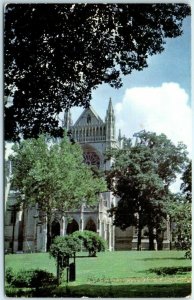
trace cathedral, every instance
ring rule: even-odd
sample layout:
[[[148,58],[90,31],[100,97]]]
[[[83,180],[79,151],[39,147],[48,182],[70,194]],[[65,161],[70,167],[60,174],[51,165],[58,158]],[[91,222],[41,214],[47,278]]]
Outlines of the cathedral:
[[[94,207],[88,207],[83,203],[77,211],[68,211],[67,215],[60,217],[56,214],[53,220],[50,233],[52,238],[58,235],[65,236],[77,230],[90,230],[96,232],[106,240],[109,251],[120,250],[133,250],[137,249],[137,231],[135,227],[130,227],[123,231],[113,225],[113,221],[107,212],[111,205],[116,205],[118,200],[110,191],[100,194],[98,204]],[[83,149],[83,153],[85,162],[90,165],[94,165],[99,168],[105,171],[110,169],[112,161],[105,161],[104,156],[106,149],[113,148],[122,148],[122,140],[120,132],[116,138],[115,121],[115,115],[111,99],[110,98],[104,122],[91,106],[86,108],[74,124],[73,124],[70,111],[65,112],[64,116],[63,125],[67,130],[72,139],[76,142],[80,144]],[[5,207],[5,251],[14,253],[25,252],[45,252],[47,240],[47,225],[44,217],[37,207],[30,207],[23,209],[17,206],[15,201],[16,197],[16,192],[9,188],[11,175],[8,174],[5,190],[7,197],[7,201]],[[164,235],[163,244],[163,249],[169,249],[170,245],[170,235],[169,224],[167,224],[167,229]],[[149,248],[146,227],[142,236],[142,250]],[[155,242],[156,250],[157,246]]]

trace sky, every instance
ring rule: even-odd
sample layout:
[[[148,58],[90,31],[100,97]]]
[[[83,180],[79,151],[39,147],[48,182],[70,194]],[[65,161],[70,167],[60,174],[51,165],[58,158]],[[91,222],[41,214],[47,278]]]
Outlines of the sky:
[[[134,133],[144,129],[148,131],[156,132],[157,134],[164,133],[176,144],[180,141],[186,145],[191,156],[191,134],[192,127],[191,112],[191,18],[187,17],[184,21],[183,25],[183,36],[172,39],[166,39],[165,50],[160,54],[149,57],[148,62],[148,67],[142,71],[134,71],[131,75],[123,76],[123,86],[119,89],[115,89],[106,84],[99,86],[92,94],[92,98],[91,105],[103,120],[104,120],[109,100],[111,97],[116,118],[116,124],[117,134],[119,129],[121,129],[121,133],[127,137],[132,137]],[[72,108],[72,118],[75,123],[83,109],[79,108]]]

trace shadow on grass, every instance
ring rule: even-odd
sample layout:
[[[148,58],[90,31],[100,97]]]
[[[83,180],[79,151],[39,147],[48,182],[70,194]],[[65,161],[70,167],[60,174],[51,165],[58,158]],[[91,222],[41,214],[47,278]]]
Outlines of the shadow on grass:
[[[81,255],[80,256],[78,255],[74,258],[94,258],[92,259],[97,258],[99,257],[95,256]]]
[[[183,257],[178,257],[180,258],[172,257],[155,257],[151,258],[139,258],[135,260],[151,261],[156,260],[158,261],[159,260],[184,260],[187,258]]]
[[[28,289],[23,289],[6,288],[6,296],[9,297],[65,297],[73,298],[77,297],[92,297],[115,298],[121,298],[144,297],[148,298],[150,297],[155,298],[160,297],[185,297],[191,294],[191,283],[180,283],[178,284],[161,284],[131,285],[88,285],[68,286],[50,287],[42,289],[36,290]]]

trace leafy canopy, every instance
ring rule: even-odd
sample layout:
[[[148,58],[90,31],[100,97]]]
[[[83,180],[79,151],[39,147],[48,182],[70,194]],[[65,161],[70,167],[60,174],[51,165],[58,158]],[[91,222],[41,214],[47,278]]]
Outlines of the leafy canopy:
[[[5,50],[4,55],[5,109],[5,140],[17,140],[22,137],[27,138],[37,137],[41,133],[47,132],[55,136],[63,136],[63,130],[59,126],[56,116],[63,110],[73,106],[87,106],[90,102],[92,89],[103,83],[108,83],[113,87],[118,88],[122,85],[121,76],[129,74],[134,70],[140,71],[148,66],[147,61],[149,55],[159,54],[163,51],[166,38],[174,38],[182,34],[182,20],[190,14],[190,6],[183,4],[113,4],[9,4],[5,7],[4,42]]]
[[[111,214],[114,215],[114,223],[121,228],[124,229],[132,225],[137,225],[141,227],[148,225],[148,227],[162,229],[163,223],[167,215],[166,204],[172,196],[169,190],[170,184],[176,180],[177,173],[181,172],[187,160],[186,146],[180,143],[176,147],[164,134],[158,135],[151,132],[141,131],[135,135],[136,137],[136,141],[135,145],[128,143],[130,146],[120,150],[114,150],[107,154],[108,156],[112,155],[114,162],[113,166],[107,175],[108,186],[113,193],[120,198],[118,205],[110,210]]]
[[[14,154],[11,158],[14,166],[13,171],[13,187],[20,192],[20,195],[25,195],[25,203],[38,203],[40,209],[44,211],[48,214],[51,214],[53,210],[57,209],[59,212],[63,213],[69,209],[78,208],[84,199],[86,204],[95,204],[97,199],[97,194],[102,191],[106,191],[106,185],[104,179],[94,176],[89,166],[86,165],[83,161],[83,155],[81,147],[77,144],[71,144],[66,137],[57,141],[43,135],[36,139],[28,139],[14,145]]]

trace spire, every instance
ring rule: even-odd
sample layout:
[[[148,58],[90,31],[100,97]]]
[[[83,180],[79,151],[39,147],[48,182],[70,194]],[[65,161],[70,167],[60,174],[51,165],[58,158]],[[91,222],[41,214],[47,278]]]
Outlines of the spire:
[[[112,104],[112,100],[110,97],[108,107],[107,114],[114,114],[113,105]]]
[[[63,127],[67,129],[68,131],[69,129],[73,124],[71,114],[70,109],[69,109],[65,111],[64,116]]]
[[[114,111],[112,103],[112,99],[110,97],[108,107],[106,115],[106,121],[109,122],[114,122],[115,120]]]
[[[108,109],[107,109],[105,121],[106,125],[106,136],[107,140],[115,140],[115,118],[114,111],[112,103],[112,99],[110,98],[109,100]]]

